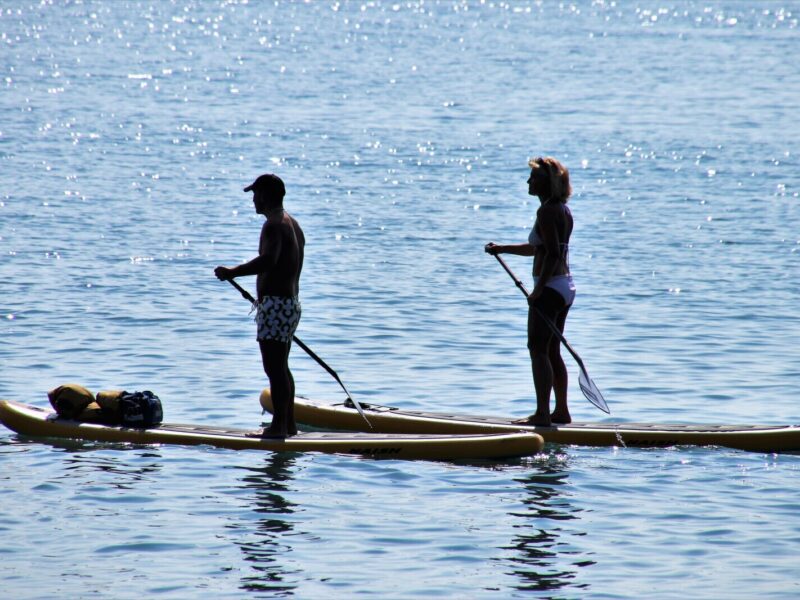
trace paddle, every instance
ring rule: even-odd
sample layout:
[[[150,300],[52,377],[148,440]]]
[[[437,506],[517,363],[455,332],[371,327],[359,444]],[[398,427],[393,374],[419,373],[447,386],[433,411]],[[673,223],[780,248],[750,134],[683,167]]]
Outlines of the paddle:
[[[590,377],[581,358],[571,346],[558,328],[551,320],[547,318],[533,305],[533,308],[574,358],[580,368],[579,385],[584,396],[596,407],[610,415],[610,411],[602,394]],[[511,270],[502,258],[497,254],[493,254],[518,287],[527,298],[530,295],[521,281]]]
[[[313,359],[329,373],[339,384],[345,392],[349,401],[353,404],[367,424],[372,428],[371,424],[367,418],[359,402],[352,397],[335,371],[330,367],[315,353],[304,343],[296,336],[293,336],[293,340],[299,346]],[[257,304],[256,301],[250,293],[239,285],[236,281],[232,279],[226,280],[239,291],[242,296],[254,306]]]

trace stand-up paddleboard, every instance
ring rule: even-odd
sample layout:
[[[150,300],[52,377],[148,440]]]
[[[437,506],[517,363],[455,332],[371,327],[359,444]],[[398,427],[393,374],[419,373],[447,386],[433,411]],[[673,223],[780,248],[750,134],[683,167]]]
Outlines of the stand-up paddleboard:
[[[546,427],[538,427],[517,422],[511,419],[402,410],[394,407],[360,403],[373,427],[372,431],[383,433],[456,434],[525,431],[537,433],[549,443],[595,446],[666,447],[680,445],[721,446],[751,451],[772,452],[800,451],[800,426],[678,425],[639,424],[629,423],[576,423]],[[318,428],[363,431],[366,426],[358,412],[346,403],[330,404],[299,397],[295,401],[295,416],[297,421]],[[271,401],[268,389],[261,393],[261,405],[271,412]]]
[[[12,401],[0,400],[0,421],[10,429],[26,436],[60,438],[108,442],[143,444],[207,445],[237,450],[248,449],[274,451],[340,453],[399,459],[451,460],[462,459],[498,459],[532,455],[540,451],[544,443],[541,436],[522,432],[456,435],[442,434],[388,434],[307,432],[286,438],[264,438],[247,436],[249,430],[194,425],[164,424],[148,429],[136,429],[82,422],[60,418],[52,411]]]

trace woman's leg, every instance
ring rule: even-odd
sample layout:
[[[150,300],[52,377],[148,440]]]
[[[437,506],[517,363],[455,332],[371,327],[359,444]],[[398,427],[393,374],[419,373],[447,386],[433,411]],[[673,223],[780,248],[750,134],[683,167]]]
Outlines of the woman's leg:
[[[549,426],[551,422],[549,406],[550,395],[554,385],[554,366],[551,362],[551,347],[558,342],[543,317],[553,322],[557,320],[560,312],[564,307],[564,302],[560,294],[547,287],[542,294],[529,309],[528,324],[528,343],[532,364],[532,369],[537,401],[537,410],[530,420],[536,425]],[[563,377],[563,372],[558,374]]]
[[[568,373],[565,364],[561,355],[561,342],[554,336],[551,342],[549,354],[553,373],[553,387],[555,398],[555,409],[551,416],[551,420],[556,423],[565,424],[572,422],[567,403]],[[555,323],[559,330],[563,333],[568,312],[570,307],[568,306],[559,312],[556,318]]]

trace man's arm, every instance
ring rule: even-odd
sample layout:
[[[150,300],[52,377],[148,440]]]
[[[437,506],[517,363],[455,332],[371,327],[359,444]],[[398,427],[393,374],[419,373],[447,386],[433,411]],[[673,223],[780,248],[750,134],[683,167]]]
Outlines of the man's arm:
[[[263,251],[260,255],[249,261],[232,268],[221,266],[216,267],[214,272],[218,279],[225,281],[243,276],[257,275],[269,272],[276,265],[281,252],[282,244],[280,232],[277,231],[277,227],[267,224],[265,231],[265,241]]]

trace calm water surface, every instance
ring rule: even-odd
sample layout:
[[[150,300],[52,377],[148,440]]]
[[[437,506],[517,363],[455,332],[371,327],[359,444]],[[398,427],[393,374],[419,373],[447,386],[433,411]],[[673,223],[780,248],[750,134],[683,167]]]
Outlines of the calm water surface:
[[[527,157],[552,154],[567,163],[574,178],[572,268],[580,292],[566,331],[613,408],[608,418],[582,400],[572,364],[572,412],[579,421],[799,424],[800,148],[797,2],[187,2],[168,2],[2,2],[0,21],[0,396],[45,405],[47,389],[71,380],[98,389],[153,389],[164,402],[167,420],[252,427],[261,422],[257,396],[265,384],[246,302],[212,275],[213,267],[252,258],[261,221],[242,188],[261,172],[276,171],[287,181],[287,208],[301,221],[308,239],[299,335],[336,369],[357,398],[411,408],[522,416],[533,410],[523,299],[482,245],[525,241],[536,208],[526,194]],[[0,596],[14,598],[380,597],[507,598],[797,598],[798,574],[800,458],[709,448],[645,450],[548,446],[541,456],[499,464],[380,461],[341,456],[241,453],[204,448],[116,446],[30,440],[0,430]],[[292,364],[300,394],[342,401],[337,385],[308,358],[295,352]],[[511,256],[510,266],[529,280],[530,262]]]

